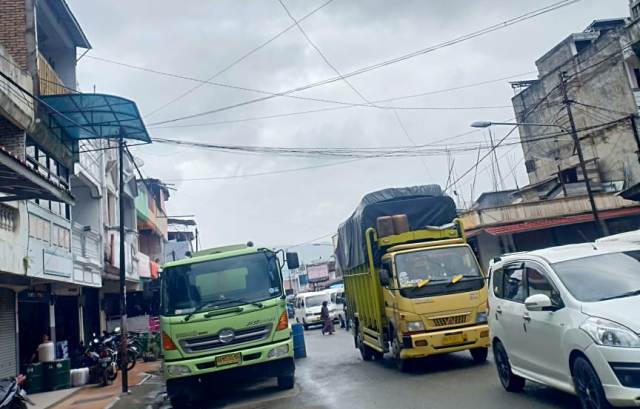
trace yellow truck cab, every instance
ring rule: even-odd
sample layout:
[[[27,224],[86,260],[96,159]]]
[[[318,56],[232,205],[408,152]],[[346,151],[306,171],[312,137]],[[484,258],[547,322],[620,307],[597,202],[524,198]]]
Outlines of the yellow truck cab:
[[[293,345],[287,310],[281,270],[284,263],[275,251],[248,243],[210,249],[196,253],[190,258],[169,263],[163,266],[161,281],[162,292],[160,317],[164,360],[163,367],[169,397],[174,408],[187,407],[206,396],[209,388],[219,386],[219,381],[240,378],[277,377],[279,387],[283,389],[293,388],[295,367],[293,357]],[[289,268],[298,268],[297,253],[286,253],[286,261]]]
[[[354,342],[364,360],[381,359],[388,351],[401,370],[405,370],[412,359],[465,350],[469,350],[474,360],[480,362],[486,360],[490,341],[487,320],[487,285],[485,277],[470,246],[466,242],[462,225],[456,217],[456,209],[453,200],[443,194],[437,185],[389,189],[367,195],[351,217],[339,227],[336,243],[336,257],[344,279],[348,318],[353,323]]]

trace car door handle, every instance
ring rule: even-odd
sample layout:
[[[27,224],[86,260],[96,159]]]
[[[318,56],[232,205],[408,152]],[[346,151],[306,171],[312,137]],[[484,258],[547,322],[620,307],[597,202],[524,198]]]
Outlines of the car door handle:
[[[526,313],[523,315],[523,319],[528,322],[532,321],[531,320],[531,316],[527,313]]]

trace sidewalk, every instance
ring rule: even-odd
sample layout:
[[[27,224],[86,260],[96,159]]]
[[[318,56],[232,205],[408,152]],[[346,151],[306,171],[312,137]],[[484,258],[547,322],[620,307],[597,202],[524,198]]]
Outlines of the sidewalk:
[[[34,409],[101,409],[109,407],[121,397],[121,372],[119,372],[117,378],[112,385],[104,387],[96,385],[89,385],[79,388],[75,388],[64,390],[30,395],[30,397],[37,405],[30,407]],[[129,377],[128,381],[130,390],[135,389],[137,385],[141,384],[149,378],[149,374],[160,371],[160,361],[154,362],[138,362],[133,370],[128,373]]]

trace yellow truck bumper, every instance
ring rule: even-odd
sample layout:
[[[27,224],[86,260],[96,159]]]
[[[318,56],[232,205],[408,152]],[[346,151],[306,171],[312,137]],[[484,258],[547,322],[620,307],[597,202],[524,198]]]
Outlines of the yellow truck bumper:
[[[478,348],[486,348],[490,346],[489,328],[487,324],[475,325],[477,326],[449,329],[441,331],[416,334],[403,337],[403,348],[400,355],[400,359],[407,359],[420,358],[434,355],[454,352]]]

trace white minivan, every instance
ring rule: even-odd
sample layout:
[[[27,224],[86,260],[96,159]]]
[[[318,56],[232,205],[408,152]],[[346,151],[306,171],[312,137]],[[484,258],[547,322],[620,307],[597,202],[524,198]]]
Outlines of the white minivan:
[[[522,390],[527,379],[577,395],[582,408],[596,409],[614,406],[640,406],[640,246],[628,243],[584,243],[504,256],[495,260],[490,268],[490,313],[489,318],[495,361],[500,381],[506,390],[514,392]]]
[[[305,330],[309,328],[309,326],[316,324],[322,324],[322,320],[320,316],[323,301],[327,301],[331,319],[335,319],[335,307],[331,302],[330,294],[324,291],[317,292],[300,293],[296,296],[294,304],[296,322],[303,324]]]

